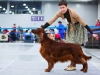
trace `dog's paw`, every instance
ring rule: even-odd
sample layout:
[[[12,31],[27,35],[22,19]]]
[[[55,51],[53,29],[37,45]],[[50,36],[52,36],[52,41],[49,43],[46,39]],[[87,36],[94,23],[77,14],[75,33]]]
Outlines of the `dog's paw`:
[[[82,71],[84,71],[84,69],[79,70]]]
[[[87,71],[88,70],[84,69],[83,72],[86,73]]]
[[[85,73],[88,71],[86,69],[82,69],[79,71],[83,71]]]
[[[45,72],[50,72],[50,70],[49,69],[45,69]]]

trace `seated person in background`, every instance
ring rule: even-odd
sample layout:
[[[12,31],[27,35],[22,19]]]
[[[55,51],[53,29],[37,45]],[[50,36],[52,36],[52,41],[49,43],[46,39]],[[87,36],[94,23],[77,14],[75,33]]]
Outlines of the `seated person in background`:
[[[55,26],[54,30],[55,36],[55,41],[60,42],[61,40],[59,32],[56,26]]]
[[[60,41],[61,37],[60,39],[60,35],[61,34],[57,33],[55,35],[55,41],[60,42]]]
[[[3,32],[5,34],[9,32],[7,29],[4,29]]]
[[[98,18],[96,21],[96,26],[100,26],[100,20]]]
[[[55,37],[51,30],[47,30],[47,32],[46,32],[48,37],[53,40],[55,40]]]

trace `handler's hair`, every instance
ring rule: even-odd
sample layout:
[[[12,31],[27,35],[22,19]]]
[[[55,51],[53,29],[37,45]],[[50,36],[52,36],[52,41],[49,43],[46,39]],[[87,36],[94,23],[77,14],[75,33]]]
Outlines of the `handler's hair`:
[[[61,0],[58,5],[59,6],[63,5],[67,6],[68,4],[66,0]]]

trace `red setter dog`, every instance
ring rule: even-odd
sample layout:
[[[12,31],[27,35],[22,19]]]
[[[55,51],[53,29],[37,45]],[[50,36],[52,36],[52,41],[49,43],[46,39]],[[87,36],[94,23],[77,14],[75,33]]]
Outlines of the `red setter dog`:
[[[56,62],[65,62],[69,60],[72,62],[74,62],[76,64],[82,64],[83,65],[83,69],[82,67],[81,71],[86,72],[87,72],[88,68],[87,60],[91,59],[93,57],[89,56],[86,56],[83,52],[81,46],[76,44],[70,43],[63,43],[57,42],[53,40],[50,39],[45,32],[44,29],[40,28],[35,29],[37,30],[32,30],[32,34],[33,33],[39,36],[40,37],[39,41],[41,44],[40,52],[43,58],[45,58],[45,59],[48,63],[48,68],[44,70],[46,71],[44,72],[50,72]]]

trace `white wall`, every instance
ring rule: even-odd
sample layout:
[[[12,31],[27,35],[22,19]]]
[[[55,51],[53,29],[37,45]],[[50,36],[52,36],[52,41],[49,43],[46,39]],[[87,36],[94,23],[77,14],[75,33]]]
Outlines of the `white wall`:
[[[28,15],[30,14],[24,15],[22,15],[20,14],[21,15],[17,14],[13,15],[9,14],[3,15],[5,14],[0,14],[0,27],[13,27],[11,26],[15,23],[18,27],[18,25],[24,27],[35,27],[40,26],[52,18],[59,9],[58,4],[57,2],[43,2],[42,10],[44,11],[42,15],[38,15],[40,16],[44,16],[45,17],[45,21],[42,21],[38,22],[40,21],[37,22],[31,21],[31,16],[34,16],[32,15]],[[88,25],[95,25],[95,21],[98,17],[98,5],[95,4],[81,3],[76,4],[78,3],[69,3],[69,5],[68,3],[69,7],[75,9],[77,12],[82,18],[83,19],[85,20]],[[60,18],[54,23],[53,24],[53,25],[57,25],[58,20],[62,20],[61,21],[63,20]]]
[[[99,0],[98,5],[98,19],[100,19],[100,0]]]
[[[45,19],[45,21],[49,21],[55,14],[55,12],[56,14],[59,9],[58,4],[57,2],[44,2],[43,4],[43,8]],[[57,24],[58,20],[63,20],[60,18],[55,22],[54,21],[53,25],[57,25],[58,23]]]
[[[32,16],[34,15],[22,14],[24,15],[19,14],[21,15],[17,14],[11,15],[12,14],[1,15],[0,13],[0,26],[3,27],[12,27],[14,23],[18,26],[25,27],[37,27],[37,25],[39,25],[43,24],[43,23],[39,21],[37,22],[35,22],[31,21],[31,16]],[[36,15],[35,14],[35,16],[36,16]],[[42,15],[41,14],[41,16],[42,16]]]

